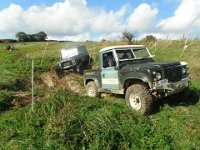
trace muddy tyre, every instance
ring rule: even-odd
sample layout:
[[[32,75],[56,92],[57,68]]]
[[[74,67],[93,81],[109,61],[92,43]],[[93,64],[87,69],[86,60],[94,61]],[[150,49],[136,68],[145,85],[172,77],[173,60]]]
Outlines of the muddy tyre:
[[[94,81],[90,81],[86,86],[86,88],[87,96],[92,97],[100,97],[100,93],[98,91],[98,87],[97,87],[95,82]]]
[[[63,68],[57,67],[56,69],[56,73],[59,79],[61,79],[64,75],[64,70],[61,69]]]
[[[80,66],[76,66],[73,70],[74,70],[74,72],[81,74],[82,76],[84,72],[84,68],[82,64],[78,65]]]
[[[133,109],[143,115],[149,115],[151,112],[152,111],[153,99],[147,87],[141,84],[135,84],[128,87],[128,88],[125,95],[126,103]]]

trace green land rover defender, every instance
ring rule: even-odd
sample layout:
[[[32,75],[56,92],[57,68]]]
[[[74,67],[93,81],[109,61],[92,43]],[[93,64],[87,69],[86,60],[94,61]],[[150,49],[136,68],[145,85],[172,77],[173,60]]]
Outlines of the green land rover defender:
[[[122,45],[120,46],[116,46],[108,47],[104,48],[99,51],[100,65],[100,69],[96,70],[84,70],[84,84],[86,87],[87,95],[91,97],[98,97],[102,93],[108,93],[121,94],[125,95],[126,102],[130,107],[138,112],[143,115],[147,115],[151,113],[154,98],[158,99],[179,93],[186,93],[190,79],[188,76],[188,66],[186,62],[154,62],[153,57],[145,46],[141,45]]]

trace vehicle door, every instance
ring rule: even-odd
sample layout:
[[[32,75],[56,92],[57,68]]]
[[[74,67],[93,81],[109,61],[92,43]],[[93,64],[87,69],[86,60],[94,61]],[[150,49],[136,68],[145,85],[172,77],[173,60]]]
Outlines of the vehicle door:
[[[118,89],[119,87],[119,81],[118,74],[118,70],[116,70],[116,57],[113,52],[112,50],[104,52],[101,55],[101,66],[102,70],[101,72],[102,84],[102,88],[105,89],[110,89],[108,90],[114,89]]]

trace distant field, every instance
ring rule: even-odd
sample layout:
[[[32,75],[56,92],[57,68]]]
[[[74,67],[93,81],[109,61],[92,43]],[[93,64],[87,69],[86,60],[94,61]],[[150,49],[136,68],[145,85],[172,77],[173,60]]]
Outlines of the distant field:
[[[98,68],[98,51],[104,47],[113,45],[126,44],[123,42],[88,42],[84,43],[54,42],[48,43],[44,56],[43,64],[41,64],[43,53],[47,43],[43,42],[27,43],[16,43],[11,45],[15,47],[15,50],[11,52],[5,51],[6,44],[0,44],[0,145],[0,149],[192,149],[196,150],[200,149],[200,100],[200,41],[196,40],[188,43],[188,47],[180,58],[184,45],[184,41],[158,41],[155,46],[154,42],[145,43],[139,42],[135,44],[143,44],[147,46],[157,61],[184,61],[188,62],[192,79],[190,87],[191,92],[190,99],[184,101],[179,99],[171,98],[163,99],[155,103],[155,109],[153,114],[148,117],[139,116],[133,111],[128,108],[122,98],[112,96],[101,99],[95,99],[76,94],[69,89],[63,88],[64,82],[62,86],[56,85],[52,88],[45,87],[42,80],[41,75],[45,73],[49,75],[54,74],[57,62],[59,61],[59,50],[78,45],[86,45],[91,55],[94,59],[94,68]],[[31,99],[30,79],[31,69],[31,61],[33,58],[35,62],[35,97],[37,102],[33,111],[31,111],[30,99]],[[74,80],[82,86],[82,76],[72,74]],[[51,76],[53,81],[57,77]],[[57,80],[56,83],[62,83]]]

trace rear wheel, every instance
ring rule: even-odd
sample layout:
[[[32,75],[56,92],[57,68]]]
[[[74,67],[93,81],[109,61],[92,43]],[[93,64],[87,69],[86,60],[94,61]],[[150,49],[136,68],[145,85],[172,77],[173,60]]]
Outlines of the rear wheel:
[[[136,84],[129,86],[126,92],[125,97],[127,104],[133,109],[143,115],[149,115],[151,113],[152,109],[153,100],[151,94],[150,95],[149,91],[147,87],[141,84]]]
[[[98,91],[98,87],[97,87],[95,82],[94,81],[90,81],[86,86],[86,88],[87,96],[92,97],[99,97],[100,95],[100,93]]]

